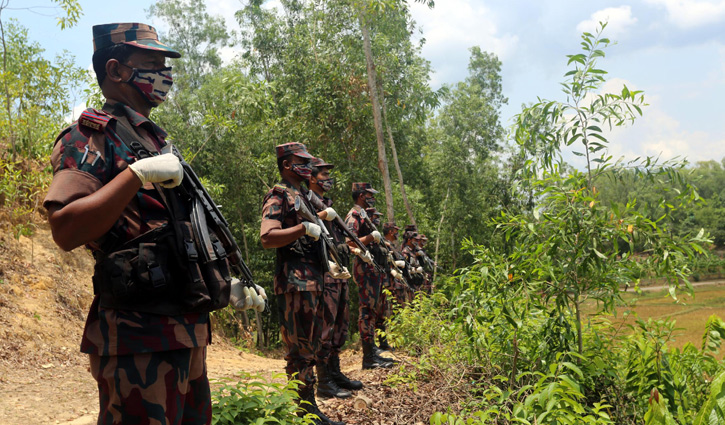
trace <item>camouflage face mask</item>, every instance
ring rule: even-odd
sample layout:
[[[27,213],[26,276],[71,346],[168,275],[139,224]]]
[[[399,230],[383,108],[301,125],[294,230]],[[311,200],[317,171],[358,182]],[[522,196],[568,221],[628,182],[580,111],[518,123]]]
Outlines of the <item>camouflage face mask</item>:
[[[309,179],[311,175],[312,169],[311,165],[307,164],[292,164],[291,169],[292,171],[300,177],[305,180],[309,180]]]
[[[335,182],[334,178],[327,178],[329,179],[318,180],[317,183],[325,192],[331,190],[334,185]]]
[[[132,69],[133,73],[129,80],[125,82],[130,84],[140,92],[152,107],[158,106],[165,101],[168,94],[173,84],[172,68],[168,67],[158,70],[133,68],[127,65],[123,64],[122,65]]]

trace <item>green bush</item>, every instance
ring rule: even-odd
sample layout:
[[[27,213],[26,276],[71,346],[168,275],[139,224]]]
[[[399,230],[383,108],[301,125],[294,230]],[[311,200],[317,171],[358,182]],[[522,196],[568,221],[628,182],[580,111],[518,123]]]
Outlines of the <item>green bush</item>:
[[[297,389],[301,382],[294,380],[287,381],[287,377],[283,374],[277,374],[269,381],[259,375],[253,375],[242,372],[238,380],[224,379],[212,382],[221,386],[212,392],[212,411],[213,415],[212,424],[217,425],[252,424],[258,425],[267,424],[299,424],[303,425],[312,424],[312,416],[299,417],[297,413],[301,410],[296,402],[298,398]],[[277,383],[276,380],[280,380],[285,383]]]

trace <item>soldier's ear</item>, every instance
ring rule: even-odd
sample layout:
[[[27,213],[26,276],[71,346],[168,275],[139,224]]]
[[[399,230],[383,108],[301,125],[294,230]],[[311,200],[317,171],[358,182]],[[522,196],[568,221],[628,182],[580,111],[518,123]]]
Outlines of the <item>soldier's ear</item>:
[[[109,59],[106,63],[105,70],[106,68],[106,78],[116,83],[118,83],[124,80],[120,70],[121,66],[118,60],[114,59]]]

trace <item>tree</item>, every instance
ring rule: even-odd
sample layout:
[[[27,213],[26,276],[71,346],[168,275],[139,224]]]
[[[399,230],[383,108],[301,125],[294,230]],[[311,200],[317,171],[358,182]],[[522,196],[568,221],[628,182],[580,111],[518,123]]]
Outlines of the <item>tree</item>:
[[[55,65],[41,56],[43,50],[38,43],[30,43],[27,30],[12,20],[9,25],[3,21],[3,13],[10,4],[10,0],[0,0],[0,39],[3,48],[2,67],[2,85],[4,92],[4,117],[3,134],[10,143],[13,159],[17,153],[17,142],[21,143],[21,149],[29,152],[33,150],[36,142],[51,133],[58,130],[57,126],[62,122],[60,118],[69,111],[67,99],[70,89],[80,83],[81,77],[78,68],[73,65],[73,58],[66,52],[56,58]],[[57,17],[58,25],[63,29],[73,26],[81,16],[82,10],[77,0],[55,0],[63,10],[64,15]],[[32,10],[32,6],[24,9]]]

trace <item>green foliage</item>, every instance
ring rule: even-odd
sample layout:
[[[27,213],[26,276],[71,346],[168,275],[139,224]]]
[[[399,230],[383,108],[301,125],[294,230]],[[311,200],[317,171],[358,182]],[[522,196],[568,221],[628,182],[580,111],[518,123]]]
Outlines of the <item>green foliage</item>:
[[[312,415],[307,414],[303,417],[298,417],[297,413],[301,411],[296,401],[298,398],[297,389],[302,382],[294,380],[287,381],[285,374],[276,374],[270,382],[258,375],[253,375],[242,372],[239,379],[225,379],[211,383],[215,385],[219,383],[220,387],[212,392],[212,425],[232,425],[241,423],[259,425],[275,423],[280,424],[313,424]],[[281,381],[285,383],[278,383],[274,381]]]
[[[67,116],[71,111],[70,103],[72,90],[80,85],[83,79],[83,69],[74,65],[74,58],[67,52],[57,56],[53,62],[43,56],[44,49],[37,43],[30,40],[28,30],[15,21],[4,22],[4,63],[0,77],[0,89],[4,91],[3,106],[0,110],[0,139],[9,141],[12,155],[19,153],[25,157],[38,158],[48,154],[52,148],[52,141],[61,129]]]

